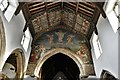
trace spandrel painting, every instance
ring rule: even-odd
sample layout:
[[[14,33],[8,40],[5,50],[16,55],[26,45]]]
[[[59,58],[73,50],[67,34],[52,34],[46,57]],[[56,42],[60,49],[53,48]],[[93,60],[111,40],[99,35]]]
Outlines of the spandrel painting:
[[[36,62],[41,58],[45,56],[46,52],[52,49],[57,48],[64,48],[69,50],[75,54],[79,56],[79,57],[83,62],[84,63],[86,64],[93,63],[91,58],[90,56],[90,52],[86,44],[86,40],[81,36],[76,35],[70,31],[69,31],[62,29],[55,29],[57,30],[50,31],[41,35],[35,42],[35,43],[32,47],[32,51],[30,61],[32,62]]]

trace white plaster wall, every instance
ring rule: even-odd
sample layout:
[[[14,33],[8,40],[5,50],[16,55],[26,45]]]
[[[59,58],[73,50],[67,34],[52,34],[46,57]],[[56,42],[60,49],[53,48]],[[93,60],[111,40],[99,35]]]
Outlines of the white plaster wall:
[[[101,15],[100,17],[96,26],[97,26],[98,31],[99,35],[98,33],[99,40],[102,48],[102,52],[103,51],[101,56],[97,59],[96,59],[93,48],[90,50],[92,51],[92,55],[94,63],[95,68],[96,76],[97,77],[99,78],[103,69],[108,71],[112,73],[117,79],[119,75],[118,74],[118,70],[119,72],[118,67],[118,58],[119,60],[118,55],[118,32],[115,33],[112,28],[107,18],[105,20]],[[92,38],[90,39],[92,40]],[[92,45],[92,41],[91,42]],[[91,46],[93,47],[93,45]]]
[[[118,36],[118,54],[119,52],[118,57],[118,61],[119,59],[118,64],[119,68],[118,66],[119,70],[120,70],[120,48],[119,50],[120,46],[120,27],[118,30],[119,35]],[[118,73],[119,76],[118,76],[120,80],[120,71]]]
[[[23,50],[25,54],[25,58],[26,62],[25,63],[24,72],[26,73],[27,68],[29,59],[30,57],[31,49],[32,41],[33,39],[31,34],[30,41],[30,42],[28,46],[29,46],[27,52],[23,49]]]
[[[23,49],[25,56],[26,62],[25,60],[25,65],[27,65],[31,49],[31,48],[30,44],[27,52],[26,53],[21,45],[21,41],[23,34],[23,29],[25,25],[26,22],[23,15],[22,10],[16,17],[15,15],[13,16],[11,21],[9,22],[6,20],[2,12],[0,10],[0,15],[2,19],[5,30],[6,44],[5,55],[1,58],[0,59],[0,71],[1,71],[4,64],[7,59],[11,53],[14,49],[19,48]],[[32,37],[31,40],[32,42]],[[22,65],[21,63],[20,65]]]

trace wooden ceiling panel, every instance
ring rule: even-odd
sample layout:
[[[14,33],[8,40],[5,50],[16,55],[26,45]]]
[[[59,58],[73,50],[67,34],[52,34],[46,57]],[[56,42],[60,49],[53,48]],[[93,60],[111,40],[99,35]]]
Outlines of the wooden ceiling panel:
[[[63,18],[63,22],[67,25],[71,27],[73,27],[74,20],[75,18],[75,13],[73,13],[69,11],[64,11],[64,12],[63,16],[64,14]]]
[[[92,8],[87,5],[83,5],[85,4],[81,2],[79,2],[79,6],[88,10],[89,11],[94,12],[94,9],[96,8]]]
[[[61,6],[61,3],[57,2],[52,3],[51,1],[51,3],[47,3],[47,8],[49,9],[59,7]]]
[[[71,9],[75,11],[76,10],[76,6],[71,3],[65,2],[64,1],[64,6],[62,7],[69,9]]]
[[[46,29],[50,28],[59,24],[64,24],[71,28],[72,29],[73,29],[79,33],[86,36],[89,34],[89,30],[91,29],[91,24],[94,24],[90,21],[96,17],[99,17],[97,16],[96,15],[96,11],[98,7],[91,2],[30,2],[32,3],[28,3],[28,5],[29,11],[32,16],[32,23],[35,30],[35,33],[37,33],[41,31],[42,29]],[[40,15],[40,13],[43,13],[43,15]],[[98,11],[97,14],[98,16]],[[34,16],[35,15],[37,16]]]
[[[97,7],[89,2],[79,2],[83,4],[84,4],[84,5],[89,7],[91,8],[95,8]]]
[[[90,22],[85,19],[84,18],[82,25],[80,32],[83,34],[87,35],[88,31],[90,27]]]
[[[36,33],[37,33],[41,30],[46,29],[48,28],[48,24],[47,15],[48,14],[44,13],[40,15],[35,17],[36,18],[32,19],[32,24],[34,28],[35,32]]]
[[[35,8],[40,6],[44,5],[44,2],[38,2],[40,3],[37,2],[35,3],[29,3],[29,9]]]
[[[54,26],[60,23],[61,21],[61,10],[56,10],[54,11],[49,11],[48,14],[49,26],[49,27]]]
[[[45,3],[43,2],[33,2],[35,3],[32,2],[30,3],[28,3],[29,10],[32,16],[33,15],[37,13],[41,13],[39,12],[45,11]]]
[[[84,18],[82,17],[78,14],[76,19],[75,30],[80,32],[80,31]]]

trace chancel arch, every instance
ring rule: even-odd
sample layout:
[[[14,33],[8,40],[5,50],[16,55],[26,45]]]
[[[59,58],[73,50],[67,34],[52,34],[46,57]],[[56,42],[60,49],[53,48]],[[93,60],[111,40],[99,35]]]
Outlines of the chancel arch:
[[[29,68],[28,67],[29,72],[33,74],[33,72],[35,76],[40,77],[39,74],[40,71],[42,66],[46,60],[56,54],[61,53],[68,56],[69,57],[76,63],[79,68],[80,72],[80,73],[81,78],[83,76],[93,75],[94,73],[93,63],[92,60],[89,48],[88,48],[86,39],[81,36],[79,36],[72,32],[64,29],[57,29],[55,30],[49,31],[45,33],[44,33],[37,39],[36,40],[32,46],[32,49],[30,58],[30,62],[29,62],[31,66],[29,70]],[[31,68],[31,67],[34,69],[32,73]]]
[[[53,49],[47,52],[43,57],[44,58],[40,58],[40,60],[38,62],[37,66],[36,66],[34,74],[38,77],[40,77],[39,74],[40,76],[39,71],[40,71],[42,66],[47,59],[55,55],[56,54],[60,53],[68,56],[72,59],[73,59],[73,60],[77,65],[79,68],[81,75],[84,75],[84,73],[82,65],[83,63],[80,59],[76,54],[74,54],[68,50],[61,48],[55,48],[57,49]]]

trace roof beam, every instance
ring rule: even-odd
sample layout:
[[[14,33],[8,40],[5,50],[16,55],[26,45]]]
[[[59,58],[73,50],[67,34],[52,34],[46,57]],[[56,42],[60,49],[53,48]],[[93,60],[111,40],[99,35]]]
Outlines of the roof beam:
[[[30,5],[29,8],[34,8],[39,6],[43,4],[44,4],[44,2],[40,2],[38,3],[37,3],[33,5],[29,4]]]
[[[99,4],[101,3],[96,2],[92,3],[95,5],[100,12],[104,18],[106,18],[106,14],[104,10],[103,11],[103,7]]]
[[[76,9],[76,13],[77,15],[79,4],[79,2],[77,2]]]
[[[15,15],[18,15],[20,11],[23,7],[25,4],[25,2],[19,2],[19,6],[17,8],[15,12]]]
[[[85,5],[81,2],[79,2],[79,6],[89,10],[90,11],[94,12],[94,8],[90,8],[90,7]]]
[[[90,3],[84,1],[81,3],[92,8],[95,8],[95,6],[90,4]]]
[[[45,6],[47,17],[48,25],[49,28],[50,26],[49,18],[48,17],[49,17],[48,14],[48,5],[45,1]]]
[[[31,16],[31,14],[29,10],[28,4],[27,2],[24,6],[24,8],[22,8],[24,16],[27,22],[30,18]]]
[[[45,7],[45,5],[42,6],[30,9],[30,13],[31,12],[34,11],[32,12],[36,11]]]
[[[74,18],[73,27],[74,29],[76,22],[76,20],[78,12],[79,2],[77,2],[76,7],[76,13],[74,14],[76,14]]]
[[[28,22],[31,17],[31,15],[29,9],[28,4],[27,2],[24,6],[24,8],[22,8],[23,14],[25,18],[26,22],[27,22]],[[25,32],[27,28],[27,26],[25,26],[23,30],[23,32]],[[27,24],[27,23],[26,23],[26,24]]]

